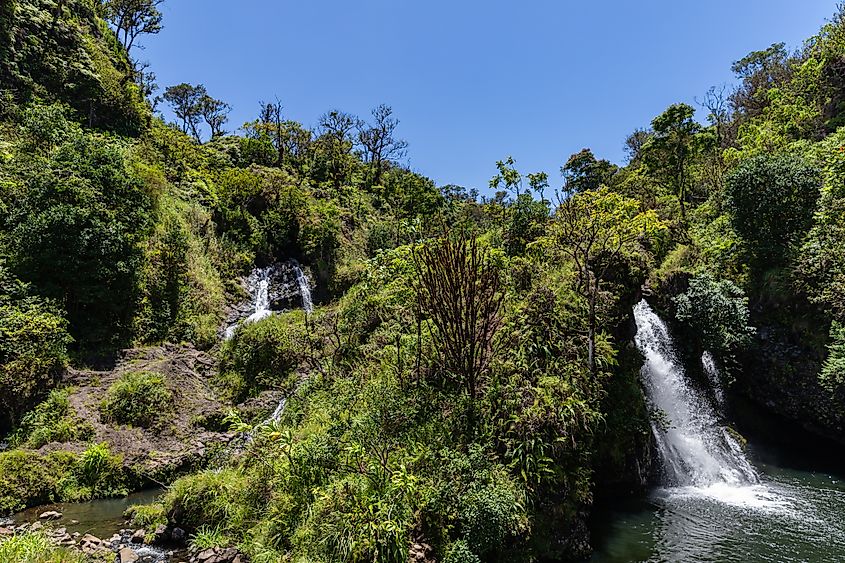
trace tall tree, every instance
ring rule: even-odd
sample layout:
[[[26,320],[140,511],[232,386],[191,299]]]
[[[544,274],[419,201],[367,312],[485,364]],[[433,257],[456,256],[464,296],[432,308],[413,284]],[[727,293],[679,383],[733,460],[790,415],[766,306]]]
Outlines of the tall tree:
[[[407,148],[407,142],[394,136],[399,123],[397,119],[393,117],[393,109],[385,104],[381,104],[372,111],[373,122],[369,124],[363,123],[359,125],[358,141],[362,148],[365,161],[370,164],[372,182],[374,186],[380,184],[385,165],[392,161],[400,158],[404,155]]]
[[[158,34],[162,29],[162,14],[158,8],[165,0],[105,0],[103,3],[104,17],[115,29],[118,37],[127,52],[131,50],[138,36],[144,34]]]
[[[643,147],[642,155],[648,170],[654,178],[666,188],[675,193],[679,200],[681,220],[686,221],[686,201],[690,180],[689,169],[695,155],[695,136],[700,130],[700,126],[693,118],[696,111],[690,105],[681,103],[672,105],[652,121],[653,133]]]
[[[228,114],[231,110],[231,106],[225,102],[216,99],[206,94],[201,97],[198,102],[199,108],[199,112],[210,129],[212,139],[216,138],[224,134],[223,126],[228,119]]]
[[[609,271],[623,255],[641,250],[639,241],[650,237],[663,228],[654,211],[640,212],[638,201],[604,188],[579,193],[570,193],[562,196],[556,211],[553,233],[561,251],[574,261],[576,269],[576,291],[586,299],[588,304],[588,362],[593,375],[597,374],[598,368],[596,360],[596,338],[598,327],[598,305],[603,283]]]
[[[571,155],[561,170],[565,183],[567,191],[576,192],[582,192],[599,188],[602,184],[606,184],[617,170],[616,166],[604,159],[598,160],[588,147]]]
[[[353,163],[351,152],[354,146],[353,131],[363,128],[361,120],[353,115],[337,110],[333,110],[324,114],[320,117],[318,131],[319,135],[317,143],[325,175],[336,190],[340,188],[352,169]]]

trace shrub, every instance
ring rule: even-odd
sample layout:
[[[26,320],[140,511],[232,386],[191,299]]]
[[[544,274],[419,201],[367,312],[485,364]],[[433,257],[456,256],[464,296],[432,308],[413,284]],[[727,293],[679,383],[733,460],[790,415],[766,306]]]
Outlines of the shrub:
[[[11,277],[0,261],[0,431],[19,422],[24,412],[53,387],[67,359],[67,347],[71,340],[66,330],[67,323],[58,313],[53,311],[49,302],[36,298],[27,296],[28,286]]]
[[[173,407],[173,394],[166,386],[162,375],[157,373],[143,371],[139,372],[127,372],[109,387],[106,398],[102,402],[100,406],[100,412],[105,419],[117,423],[148,428],[160,424]]]
[[[480,558],[474,553],[472,551],[465,540],[458,540],[447,547],[443,561],[446,563],[480,563]]]
[[[704,346],[714,352],[729,352],[747,344],[748,340],[754,329],[748,325],[749,316],[748,301],[741,289],[728,280],[718,280],[707,273],[691,278],[687,291],[673,298],[676,308],[676,318],[700,337]]]
[[[164,504],[156,501],[155,503],[142,505],[133,505],[126,509],[124,516],[136,527],[151,530],[160,525],[166,525],[168,521]]]
[[[36,449],[48,443],[55,442],[66,442],[88,439],[93,432],[93,428],[88,424],[81,421],[70,413],[67,389],[51,391],[46,400],[39,404],[31,411],[24,416],[18,429],[11,438],[10,443],[14,446],[24,445],[30,448]]]
[[[467,544],[475,554],[483,555],[494,552],[501,548],[506,538],[513,533],[517,533],[520,527],[520,519],[524,509],[515,491],[505,483],[501,484],[476,485],[460,499],[460,518]]]
[[[209,470],[180,478],[171,485],[164,497],[163,503],[171,521],[189,529],[197,530],[204,526],[235,526],[244,519],[237,515],[249,507],[237,502],[246,483],[244,476],[235,469]]]
[[[261,390],[282,385],[290,384],[290,377],[308,349],[304,313],[300,311],[294,311],[284,314],[274,315],[260,321],[243,325],[237,330],[233,338],[225,343],[221,351],[220,371],[223,384],[228,392],[234,399],[239,401]]]
[[[63,500],[80,501],[98,498],[124,496],[129,493],[125,485],[125,476],[122,463],[122,457],[116,454],[112,454],[109,447],[106,443],[92,444],[79,458],[74,465],[72,472],[59,483],[59,495]]]
[[[78,551],[58,546],[42,532],[29,532],[8,537],[0,540],[0,561],[20,563],[86,563],[88,560],[84,554]]]
[[[29,506],[46,503],[54,499],[59,481],[65,472],[65,468],[58,464],[54,457],[43,457],[33,451],[13,450],[0,453],[0,513],[14,512]]]

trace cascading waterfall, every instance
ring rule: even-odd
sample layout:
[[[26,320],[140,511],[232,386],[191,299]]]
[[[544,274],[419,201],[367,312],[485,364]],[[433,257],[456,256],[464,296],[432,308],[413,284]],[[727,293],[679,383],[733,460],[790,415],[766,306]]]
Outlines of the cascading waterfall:
[[[307,278],[297,262],[293,262],[293,266],[302,301],[303,308],[307,314],[313,313],[313,303],[309,283]]]
[[[232,339],[240,323],[241,324],[246,324],[258,321],[271,315],[273,312],[270,308],[270,285],[272,277],[274,273],[274,267],[272,266],[253,270],[247,280],[247,288],[253,304],[253,312],[247,317],[238,323],[233,324],[225,329],[224,334],[224,340]]]
[[[646,358],[641,374],[647,396],[664,418],[651,423],[663,467],[666,484],[675,487],[694,487],[703,488],[725,485],[735,486],[752,485],[759,482],[758,475],[745,456],[740,446],[721,423],[707,400],[686,383],[684,370],[676,356],[671,336],[665,323],[659,318],[644,300],[633,308],[637,327],[636,344]]]
[[[724,392],[720,374],[715,359],[709,351],[705,351],[702,355],[701,359],[704,372],[707,376],[713,391],[717,406],[721,409],[724,405]]]

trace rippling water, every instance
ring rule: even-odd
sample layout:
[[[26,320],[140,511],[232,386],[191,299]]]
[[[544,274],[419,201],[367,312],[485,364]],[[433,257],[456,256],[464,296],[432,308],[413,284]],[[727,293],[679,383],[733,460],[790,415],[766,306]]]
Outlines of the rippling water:
[[[685,487],[656,489],[646,499],[597,514],[593,541],[596,547],[592,562],[662,561],[731,562],[739,561],[782,562],[845,562],[845,484],[833,475],[757,464],[762,479],[759,484],[746,486]]]

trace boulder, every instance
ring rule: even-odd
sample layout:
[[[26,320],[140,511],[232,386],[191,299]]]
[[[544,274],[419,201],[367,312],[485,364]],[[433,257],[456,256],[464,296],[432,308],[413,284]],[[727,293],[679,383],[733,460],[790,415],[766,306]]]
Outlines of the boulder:
[[[183,543],[186,539],[187,534],[183,529],[179,527],[175,527],[171,532],[171,537],[172,541],[179,543]]]
[[[147,532],[143,529],[137,529],[132,535],[130,539],[130,543],[138,544],[143,543]]]
[[[125,547],[120,549],[118,553],[118,557],[119,563],[133,563],[137,562],[140,558],[130,547]]]
[[[57,511],[45,511],[39,515],[39,518],[49,520],[58,519],[62,517],[62,513]]]

